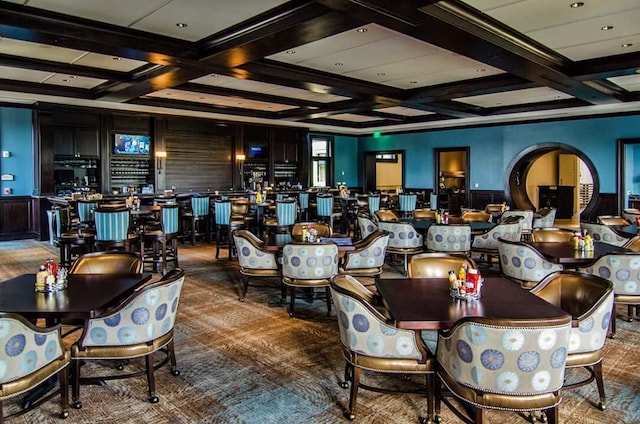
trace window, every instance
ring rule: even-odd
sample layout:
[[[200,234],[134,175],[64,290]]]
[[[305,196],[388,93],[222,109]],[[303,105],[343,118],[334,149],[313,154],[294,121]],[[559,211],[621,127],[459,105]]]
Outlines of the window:
[[[332,138],[311,136],[311,154],[312,158],[311,175],[311,182],[312,186],[326,187],[330,185],[331,178],[332,156]]]

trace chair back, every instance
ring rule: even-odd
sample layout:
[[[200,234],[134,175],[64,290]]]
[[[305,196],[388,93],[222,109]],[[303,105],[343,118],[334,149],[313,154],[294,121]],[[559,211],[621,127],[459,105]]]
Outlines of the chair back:
[[[94,222],[94,211],[98,206],[98,202],[96,201],[78,200],[76,204],[76,208],[79,220],[84,223],[90,222]]]
[[[332,216],[333,210],[333,205],[334,203],[333,196],[329,195],[322,195],[318,194],[316,201],[317,205],[317,215],[325,217],[328,216]]]
[[[357,218],[360,235],[363,239],[372,233],[378,230],[378,226],[370,219],[362,216],[358,216]]]
[[[371,217],[373,217],[376,212],[380,209],[380,195],[378,194],[370,194],[367,199],[368,205],[368,210]]]
[[[517,321],[467,317],[458,321],[450,331],[439,335],[437,358],[446,377],[464,386],[484,392],[498,395],[538,397],[543,394],[556,392],[562,388],[571,326],[570,318],[552,321],[536,320]],[[488,400],[483,400],[484,406],[490,406]],[[524,398],[521,406],[526,408]]]
[[[464,265],[469,269],[478,269],[477,265],[475,261],[469,257],[463,254],[433,253],[420,253],[411,257],[408,267],[408,274],[409,278],[447,278],[449,271],[453,270],[457,275],[460,268]]]
[[[568,229],[564,229],[549,227],[551,228],[534,228],[532,232],[531,239],[534,242],[569,242],[573,240],[574,231]]]
[[[355,250],[350,252],[345,252],[342,268],[347,271],[354,269],[361,269],[380,268],[378,272],[382,272],[381,268],[384,264],[387,246],[389,239],[389,234],[384,231],[377,230],[355,245]]]
[[[438,208],[438,198],[437,194],[433,193],[431,193],[430,196],[430,200],[429,205],[430,209],[437,210]]]
[[[332,243],[291,243],[285,245],[282,252],[282,275],[287,278],[305,280],[314,280],[329,279],[338,274],[338,249],[336,244]]]
[[[387,246],[398,249],[412,249],[421,248],[423,245],[423,236],[415,230],[415,229],[411,224],[395,222],[379,222],[379,229],[389,232],[389,242]]]
[[[309,193],[307,192],[302,192],[298,193],[298,202],[300,209],[305,210],[309,208]]]
[[[69,271],[70,274],[141,274],[143,271],[143,263],[139,254],[133,252],[115,251],[107,252],[95,252],[82,255],[73,263]]]
[[[417,194],[408,194],[402,193],[398,195],[398,200],[399,204],[398,206],[400,212],[413,212],[416,208],[417,198]]]
[[[461,218],[464,222],[492,222],[492,215],[489,213],[481,211],[466,211],[462,213]]]
[[[163,232],[166,234],[174,234],[178,233],[179,227],[179,208],[177,204],[167,204],[161,206],[161,219]]]
[[[370,304],[373,294],[353,277],[346,275],[338,275],[331,282],[331,294],[338,316],[338,323],[341,342],[344,348],[354,356],[360,355],[379,358],[425,359],[426,355],[425,347],[419,346],[415,331],[410,330],[398,329]]]
[[[563,266],[549,261],[544,257],[533,247],[525,243],[518,241],[512,241],[501,239],[499,245],[499,257],[502,271],[507,278],[511,278],[519,282],[530,283],[538,283],[548,275],[554,272],[563,270]]]
[[[593,263],[586,267],[579,268],[578,271],[599,276],[612,282],[614,286],[614,292],[616,296],[640,296],[640,285],[637,281],[638,277],[638,271],[640,268],[640,253],[632,252],[627,253],[611,253],[605,254],[600,257]],[[640,298],[637,302],[640,303]]]
[[[502,223],[497,225],[488,231],[480,235],[475,236],[472,243],[472,248],[493,249],[497,250],[500,244],[499,239],[518,241],[521,239],[521,226],[519,222],[515,223],[509,224]]]
[[[465,224],[459,225],[431,224],[428,229],[425,243],[428,250],[436,252],[456,252],[465,253],[470,251],[471,247],[471,227]]]
[[[229,225],[230,221],[231,213],[231,202],[228,200],[220,200],[215,202],[215,221],[216,225]]]
[[[288,195],[283,193],[276,193],[275,201],[281,201],[286,199]]]
[[[389,210],[379,210],[375,212],[375,216],[378,222],[397,222],[399,221],[399,217],[393,211]]]
[[[235,199],[231,200],[232,211],[232,215],[235,216],[242,216],[246,215],[249,211],[249,200],[245,198],[237,198],[239,199]]]
[[[194,218],[208,216],[210,211],[210,200],[209,196],[192,196],[191,199],[191,207]]]
[[[153,201],[154,205],[160,205],[158,206],[169,205],[178,205],[175,195],[170,195],[172,196],[156,196]]]
[[[136,291],[116,308],[108,310],[106,314],[87,321],[78,345],[81,349],[90,346],[123,346],[149,343],[170,332],[174,327],[181,290],[184,282],[184,273],[181,269],[177,268],[170,271],[160,280],[154,283],[147,285]]]
[[[437,212],[438,211],[430,209],[426,209],[420,208],[422,209],[418,209],[414,210],[413,216],[414,220],[436,220],[436,216]]]
[[[233,236],[236,248],[238,252],[238,259],[240,267],[244,269],[259,269],[278,270],[278,265],[276,255],[272,252],[268,252],[263,250],[264,243],[249,231],[245,230],[233,230]]]
[[[278,226],[291,226],[295,223],[296,219],[297,211],[297,207],[296,203],[294,199],[287,199],[283,200],[276,201],[276,214]]]
[[[3,347],[0,351],[0,362],[2,366],[2,372],[0,376],[0,386],[20,379],[31,374],[64,356],[64,350],[60,335],[59,326],[44,328],[38,327],[28,321],[20,315],[7,313],[0,313],[0,342]],[[27,384],[23,390],[31,387]]]
[[[316,229],[318,237],[332,237],[332,231],[331,227],[327,224],[323,222],[299,222],[294,224],[291,232],[291,236],[295,238],[301,239],[303,230],[307,229],[312,226]]]
[[[96,232],[95,237],[96,241],[118,241],[127,240],[128,236],[130,221],[130,210],[104,210],[98,209],[94,211],[95,228]]]
[[[598,223],[609,226],[612,225],[622,226],[626,226],[631,224],[631,222],[630,222],[622,216],[603,215],[597,217]]]
[[[588,234],[592,235],[593,240],[597,242],[602,242],[617,246],[624,246],[628,242],[630,238],[624,237],[617,233],[613,229],[606,225],[597,223],[593,223],[581,222],[580,224],[581,230],[587,230]]]
[[[636,219],[640,216],[640,210],[638,209],[624,209],[622,212],[622,217],[631,223],[636,223]]]
[[[533,225],[533,218],[534,214],[532,210],[511,210],[503,212],[500,222],[508,222],[509,217],[516,216],[520,216],[524,218],[520,222],[522,229],[522,231],[527,233],[532,231]]]
[[[572,271],[552,273],[531,290],[532,293],[569,313],[576,324],[572,326],[568,354],[592,352],[599,350],[604,346],[609,328],[609,322],[614,300],[614,293],[613,284],[609,281],[600,277]]]
[[[534,217],[533,224],[533,228],[546,228],[553,227],[554,225],[556,213],[556,208],[543,208],[537,211],[539,217]]]

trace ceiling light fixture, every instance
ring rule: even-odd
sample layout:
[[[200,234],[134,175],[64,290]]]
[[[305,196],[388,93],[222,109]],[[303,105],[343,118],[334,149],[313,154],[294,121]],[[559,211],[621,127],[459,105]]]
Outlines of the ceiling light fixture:
[[[376,75],[381,76],[386,76],[386,73],[382,72],[380,72]]]
[[[368,29],[366,28],[359,28],[358,27],[357,32],[362,33],[364,33],[368,31]]]
[[[615,27],[608,25],[604,26],[603,27],[602,25],[601,30],[606,31],[613,29]]]
[[[625,43],[620,46],[623,48],[627,48],[633,46],[633,43]]]
[[[339,67],[344,65],[344,63],[340,62],[336,62],[334,65]]]
[[[76,79],[78,77],[74,75],[69,76],[68,78],[72,79]]]
[[[418,84],[418,82],[416,81],[410,81],[410,84]]]
[[[486,69],[484,68],[480,68],[475,71],[479,72],[486,72]]]
[[[112,57],[112,60],[116,61],[120,61],[122,59],[119,57]]]
[[[179,22],[180,23],[176,23],[176,26],[180,28],[185,28],[189,25],[188,24]]]
[[[573,2],[575,3],[571,3],[570,6],[572,8],[578,8],[584,6],[584,2]]]
[[[286,53],[292,55],[296,53],[294,50],[290,50],[286,51]]]

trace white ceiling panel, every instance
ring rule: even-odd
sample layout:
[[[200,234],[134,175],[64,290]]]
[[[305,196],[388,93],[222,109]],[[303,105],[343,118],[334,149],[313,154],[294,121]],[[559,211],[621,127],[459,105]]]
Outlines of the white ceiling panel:
[[[426,115],[435,114],[432,112],[410,108],[402,106],[396,106],[392,107],[377,109],[378,113],[379,112],[403,116],[422,116]]]
[[[53,75],[53,73],[49,72],[31,70],[27,69],[8,67],[4,66],[0,66],[0,79],[11,79],[20,81],[31,82],[41,82],[45,80]]]
[[[250,100],[234,97],[223,96],[172,89],[167,89],[151,93],[145,97],[162,98],[208,104],[220,106],[274,112],[292,109],[296,109],[296,106]]]
[[[608,82],[609,81],[617,85],[630,92],[636,91],[640,91],[640,74],[634,74],[630,75],[622,76],[618,77],[608,78]]]
[[[30,42],[23,41],[5,38],[0,38],[0,53],[9,55],[20,56],[35,59],[45,60],[64,63],[72,63],[82,57],[86,52],[77,50]]]
[[[571,98],[572,96],[566,94],[547,87],[539,87],[535,88],[488,94],[470,97],[454,99],[456,101],[486,108],[514,105],[558,100]]]
[[[68,75],[55,73],[48,78],[42,82],[44,83],[85,89],[90,89],[95,87],[107,81],[106,80]]]
[[[603,57],[611,55],[624,54],[640,51],[640,33],[632,36],[627,37],[610,39],[603,41],[560,48],[556,49],[559,53],[575,61],[585,60],[595,58]]]
[[[331,114],[330,119],[345,121],[352,122],[369,122],[382,120],[385,118],[379,118],[360,115],[347,113],[342,114],[338,114],[332,115]]]
[[[79,65],[97,68],[99,68],[122,72],[130,72],[148,63],[147,62],[129,59],[94,53],[87,53],[72,63]]]

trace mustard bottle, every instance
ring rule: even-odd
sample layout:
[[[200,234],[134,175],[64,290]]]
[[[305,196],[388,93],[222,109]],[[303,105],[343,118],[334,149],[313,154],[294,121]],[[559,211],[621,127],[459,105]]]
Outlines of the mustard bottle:
[[[45,264],[41,265],[39,270],[36,275],[36,290],[39,291],[45,291],[45,286],[46,280],[49,274],[49,273],[46,269]]]
[[[466,280],[466,270],[464,264],[460,267],[458,274],[458,278],[461,282],[465,282]]]

